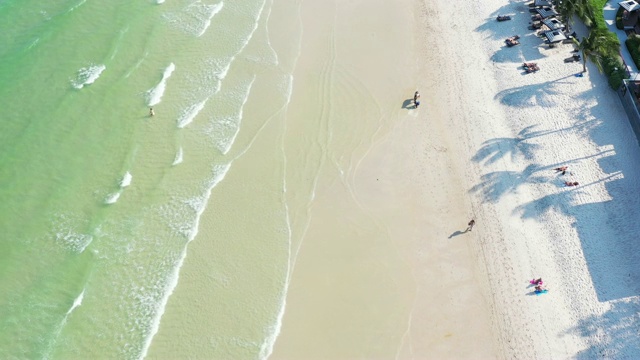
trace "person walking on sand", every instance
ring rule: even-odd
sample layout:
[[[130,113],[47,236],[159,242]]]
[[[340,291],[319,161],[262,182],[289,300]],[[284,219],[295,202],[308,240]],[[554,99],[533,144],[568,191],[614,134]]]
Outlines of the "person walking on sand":
[[[420,95],[418,91],[417,90],[414,94],[414,99],[413,97],[414,103],[418,102],[418,100],[420,97]]]
[[[472,231],[473,228],[475,224],[475,220],[473,219],[469,221],[467,230],[465,231]]]
[[[149,116],[152,117],[156,114],[155,113],[152,107],[151,109],[150,107],[149,112]]]
[[[415,101],[415,108],[417,109],[419,107],[420,103],[419,99],[418,101]]]

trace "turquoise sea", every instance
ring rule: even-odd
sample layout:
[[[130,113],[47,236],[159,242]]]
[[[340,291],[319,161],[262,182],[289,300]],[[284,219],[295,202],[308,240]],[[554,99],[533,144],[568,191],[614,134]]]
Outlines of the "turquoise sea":
[[[107,1],[85,0],[0,0],[0,204],[0,233],[0,359],[144,358],[162,321],[162,315],[174,289],[191,240],[204,241],[198,233],[202,213],[215,199],[215,189],[270,116],[287,105],[291,92],[291,67],[295,51],[277,54],[269,42],[268,19],[273,4],[267,0],[223,1],[177,0]],[[259,310],[263,315],[239,320],[238,327],[258,328],[252,341],[259,345],[273,338],[273,323],[278,316],[287,263],[274,268],[274,286],[255,296],[269,298]],[[263,115],[248,117],[242,114],[246,105],[260,101]],[[211,261],[229,260],[228,254],[212,254]],[[272,250],[286,260],[285,247],[277,246]],[[212,324],[212,332],[234,331]],[[216,233],[207,234],[207,241],[216,241]],[[232,349],[225,356],[237,358]],[[280,217],[277,226],[287,226]],[[149,116],[151,106],[156,116]]]

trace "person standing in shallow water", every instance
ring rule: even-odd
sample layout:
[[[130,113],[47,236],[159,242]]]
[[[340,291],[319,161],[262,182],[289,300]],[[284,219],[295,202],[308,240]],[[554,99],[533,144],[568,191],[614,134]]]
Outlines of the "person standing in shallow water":
[[[149,112],[149,116],[152,117],[156,114],[155,113],[152,107],[151,109],[150,107]]]

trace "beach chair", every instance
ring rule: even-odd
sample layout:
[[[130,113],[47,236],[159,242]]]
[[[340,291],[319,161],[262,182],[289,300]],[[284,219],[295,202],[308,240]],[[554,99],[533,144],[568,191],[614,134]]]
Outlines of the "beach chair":
[[[541,21],[536,21],[531,24],[531,28],[532,30],[536,30],[542,28],[543,25]]]
[[[570,57],[564,59],[564,62],[567,63],[576,62],[581,60],[581,55],[579,54],[575,54]]]
[[[507,15],[498,15],[497,17],[497,21],[499,21],[499,22],[511,20],[511,16]]]

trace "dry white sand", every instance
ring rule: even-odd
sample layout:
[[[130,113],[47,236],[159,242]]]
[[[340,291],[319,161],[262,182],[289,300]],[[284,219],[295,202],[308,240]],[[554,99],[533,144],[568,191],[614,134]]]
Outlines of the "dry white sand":
[[[451,128],[457,131],[466,150],[469,167],[465,178],[478,222],[474,252],[486,268],[484,288],[491,300],[491,311],[502,356],[509,358],[636,358],[640,356],[640,298],[640,249],[637,239],[638,227],[640,150],[618,98],[592,63],[584,77],[573,76],[582,70],[582,63],[565,63],[564,59],[572,55],[573,45],[562,45],[550,50],[528,27],[530,14],[525,3],[494,0],[486,2],[436,2],[430,4],[431,29],[447,44],[438,55],[443,76],[439,84],[446,93],[440,100],[454,114]],[[550,290],[548,294],[534,297],[527,279],[542,277]],[[525,61],[538,62],[541,71],[527,75],[520,65]],[[504,46],[504,39],[519,33],[521,45],[511,48]],[[499,23],[494,20],[496,14],[513,14],[513,21]],[[571,173],[560,177],[552,169],[567,164]],[[566,180],[579,181],[580,187],[563,187]],[[578,34],[587,32],[577,24]]]
[[[348,311],[337,310],[354,294],[364,291],[354,282],[346,282],[350,267],[340,263],[338,272],[325,272],[325,291],[313,291],[323,267],[334,266],[331,255],[324,254],[313,244],[322,238],[311,228],[301,248],[294,273],[282,330],[273,358],[389,357],[381,348],[396,346],[396,358],[596,358],[631,358],[640,357],[640,259],[637,216],[640,206],[638,177],[640,150],[616,94],[608,86],[605,79],[592,64],[584,77],[573,76],[582,70],[582,63],[564,63],[564,59],[572,55],[573,45],[561,45],[551,50],[528,28],[530,15],[524,2],[488,1],[437,1],[424,3],[405,1],[392,6],[408,7],[423,17],[410,26],[399,22],[391,26],[381,19],[385,13],[396,21],[408,20],[384,2],[356,2],[330,7],[338,24],[352,24],[353,37],[335,25],[333,37],[348,37],[353,44],[378,42],[378,57],[397,59],[397,66],[407,66],[400,48],[384,42],[381,35],[356,20],[356,13],[378,25],[389,41],[395,41],[395,31],[406,32],[408,42],[418,42],[413,50],[425,67],[404,81],[397,81],[397,68],[390,78],[384,67],[378,80],[386,85],[391,99],[406,99],[411,80],[423,91],[423,109],[396,116],[401,123],[367,154],[354,178],[355,192],[380,199],[385,226],[396,248],[413,247],[413,256],[402,253],[415,276],[406,289],[412,305],[398,310],[405,313],[407,332],[403,338],[390,337],[389,327],[376,329],[381,336],[362,339],[373,331],[366,326],[354,326],[367,322]],[[374,54],[357,50],[361,58],[345,49],[335,58],[345,61],[360,61],[356,66],[366,67],[381,60],[365,60]],[[395,188],[389,195],[379,195],[383,189],[361,180],[366,175],[394,179],[383,184]],[[344,215],[346,210],[335,205],[344,196],[339,187],[330,187],[336,196],[320,206]],[[528,279],[543,277],[550,293],[535,297]],[[303,24],[321,21],[322,7],[305,3],[308,13]],[[487,317],[492,328],[495,349],[475,320]],[[521,67],[523,61],[537,61],[542,71],[527,75]],[[472,234],[460,234],[469,214],[479,223]],[[473,264],[455,263],[456,256],[467,259],[466,249],[457,247],[460,242],[470,245]],[[521,45],[507,49],[503,39],[519,33]],[[494,16],[506,13],[513,15],[513,21],[497,23]],[[350,238],[323,239],[329,249]],[[571,173],[560,177],[552,169],[567,164]],[[581,182],[579,187],[563,187],[566,180]],[[319,213],[325,227],[330,227],[329,215]],[[467,312],[467,322],[455,316],[455,311]],[[487,301],[474,301],[479,290]],[[460,284],[473,278],[477,287]],[[404,181],[393,175],[405,171]],[[328,295],[341,289],[338,299]],[[414,164],[406,163],[412,151]],[[402,192],[397,186],[414,187]],[[468,203],[460,197],[468,193]],[[389,314],[395,320],[403,315]],[[469,342],[476,335],[481,341]],[[420,197],[419,187],[426,187]]]

